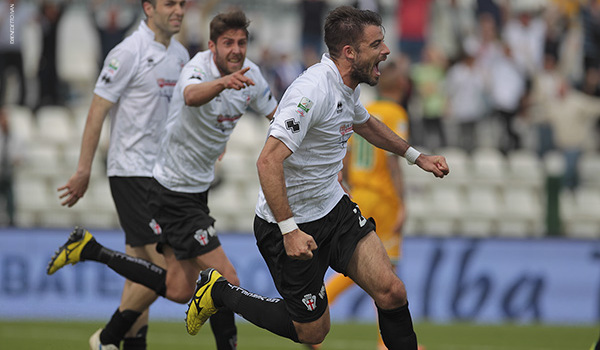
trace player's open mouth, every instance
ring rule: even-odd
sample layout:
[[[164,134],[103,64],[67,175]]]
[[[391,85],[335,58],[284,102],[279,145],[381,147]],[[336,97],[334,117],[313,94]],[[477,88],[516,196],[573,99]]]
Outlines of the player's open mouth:
[[[381,75],[381,73],[378,66],[380,62],[378,62],[374,65],[373,70],[376,77],[377,75],[377,77]]]

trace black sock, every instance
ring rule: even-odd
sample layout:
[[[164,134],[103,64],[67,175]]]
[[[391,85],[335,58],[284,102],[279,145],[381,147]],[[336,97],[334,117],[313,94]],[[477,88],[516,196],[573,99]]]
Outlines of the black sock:
[[[417,350],[417,339],[413,329],[412,319],[408,307],[408,302],[407,304],[396,309],[390,310],[384,310],[378,307],[377,306],[379,326],[382,338],[387,348],[391,350]]]
[[[112,344],[119,347],[120,342],[124,337],[127,332],[142,313],[131,310],[125,310],[121,312],[118,308],[100,334],[100,340],[103,345]]]
[[[143,285],[153,290],[159,295],[164,297],[166,293],[166,286],[165,282],[166,276],[166,270],[148,261],[130,256],[119,252],[114,252],[107,263],[105,264],[119,274],[132,281]]]
[[[81,260],[91,260],[103,263],[122,276],[132,281],[143,285],[153,290],[159,295],[164,297],[166,294],[166,286],[165,282],[166,276],[166,270],[148,261],[130,256],[120,252],[114,251],[103,246],[94,239],[91,239],[83,249],[80,256]]]
[[[89,260],[100,262],[106,264],[110,259],[114,255],[115,251],[104,247],[94,239],[91,239],[85,246],[81,251],[80,258],[82,261]]]
[[[217,350],[235,350],[237,347],[237,329],[235,325],[234,313],[226,307],[220,309],[217,313],[211,316],[209,320],[215,339],[217,347]]]
[[[147,346],[146,338],[148,326],[147,325],[140,328],[135,337],[129,337],[123,339],[123,350],[145,350]]]
[[[284,299],[279,298],[270,298],[251,293],[240,287],[231,284],[227,282],[216,282],[211,293],[216,306],[220,307],[224,306],[230,309],[255,325],[268,330],[276,334],[298,342],[298,337],[291,318],[286,308]]]

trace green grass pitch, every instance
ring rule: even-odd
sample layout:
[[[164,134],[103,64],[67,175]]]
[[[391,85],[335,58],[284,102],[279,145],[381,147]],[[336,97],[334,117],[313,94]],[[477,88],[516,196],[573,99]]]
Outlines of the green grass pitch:
[[[554,326],[532,325],[481,325],[454,323],[445,325],[422,323],[417,323],[415,327],[420,343],[430,350],[588,350],[598,336],[599,328],[595,326]],[[5,321],[0,321],[0,348],[15,350],[44,349],[49,350],[88,349],[87,339],[94,331],[102,326],[103,322],[21,321]],[[148,339],[148,350],[160,350],[215,349],[209,325],[205,326],[196,337],[188,335],[183,322],[165,322],[151,321]],[[365,323],[334,323],[328,336],[321,349],[326,350],[375,350],[377,329],[375,324]],[[302,345],[296,344],[288,340],[271,334],[246,322],[238,322],[238,350],[268,350],[305,349]]]

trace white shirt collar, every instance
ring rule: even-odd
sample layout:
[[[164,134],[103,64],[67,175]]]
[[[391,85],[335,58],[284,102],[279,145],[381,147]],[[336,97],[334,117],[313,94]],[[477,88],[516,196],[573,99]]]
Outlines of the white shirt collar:
[[[351,88],[346,85],[345,84],[342,78],[338,68],[328,53],[324,53],[322,56],[321,64],[322,63],[329,67],[334,71],[338,81],[337,81],[343,90],[345,92],[349,94],[353,94],[355,90]]]

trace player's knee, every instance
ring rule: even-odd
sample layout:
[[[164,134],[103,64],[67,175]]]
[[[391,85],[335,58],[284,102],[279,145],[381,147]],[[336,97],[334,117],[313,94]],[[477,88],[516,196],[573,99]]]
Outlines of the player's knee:
[[[166,295],[168,299],[177,303],[184,304],[188,302],[192,298],[195,288],[195,284],[192,286],[177,284],[168,284],[167,287],[167,295]]]
[[[299,342],[305,344],[319,344],[323,342],[330,329],[330,324],[328,323],[320,327],[313,327],[310,329],[304,329],[301,327],[296,327]]]
[[[375,302],[380,307],[384,309],[391,309],[399,307],[407,303],[407,296],[406,289],[404,283],[400,279],[396,278],[391,281],[381,292],[377,294]]]

